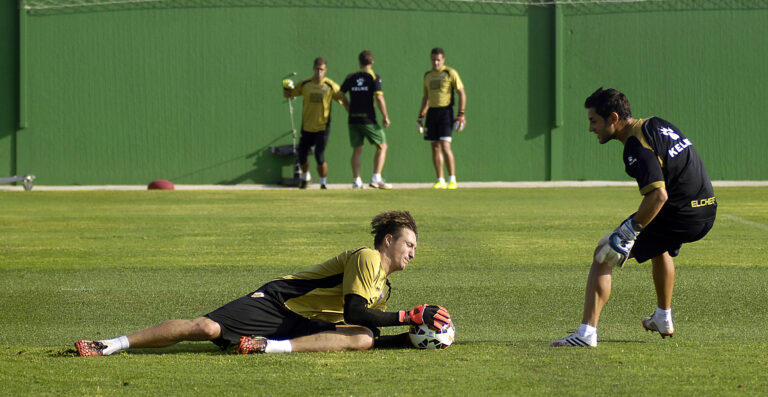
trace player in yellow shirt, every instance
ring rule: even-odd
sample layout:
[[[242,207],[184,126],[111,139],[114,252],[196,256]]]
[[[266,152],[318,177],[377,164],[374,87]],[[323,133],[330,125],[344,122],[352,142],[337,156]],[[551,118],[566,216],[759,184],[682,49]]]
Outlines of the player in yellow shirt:
[[[421,324],[426,324],[437,329],[450,322],[450,314],[442,307],[431,305],[420,305],[409,311],[385,312],[391,289],[388,277],[391,273],[405,269],[414,257],[417,243],[417,228],[413,218],[408,211],[392,211],[379,214],[371,221],[374,248],[360,248],[342,253],[305,271],[278,278],[243,296],[201,317],[190,320],[170,320],[128,335],[102,341],[80,340],[75,343],[79,356],[109,355],[128,348],[166,347],[182,341],[211,341],[222,348],[237,346],[237,352],[243,354],[354,350],[363,350],[378,346],[411,346],[407,334],[380,336],[378,327]]]
[[[453,129],[459,132],[463,130],[465,125],[465,119],[466,95],[462,81],[457,71],[445,65],[445,56],[442,48],[437,47],[431,50],[431,57],[432,69],[424,74],[423,95],[418,121],[419,131],[424,133],[424,139],[431,141],[432,155],[434,165],[438,180],[432,187],[438,189],[454,189],[458,187],[455,174],[455,161],[451,146]],[[455,120],[453,115],[454,95],[454,90],[459,96],[459,109]],[[443,166],[444,162],[450,177],[448,184],[444,179]],[[426,114],[426,124],[423,122]]]
[[[326,188],[328,168],[324,154],[330,132],[330,123],[331,103],[335,98],[348,109],[350,109],[345,97],[336,98],[340,90],[339,85],[325,76],[327,69],[327,63],[324,58],[319,57],[314,60],[313,76],[299,82],[291,88],[291,84],[284,85],[283,95],[287,98],[303,96],[302,126],[297,151],[302,174],[299,188],[305,188],[310,179],[308,156],[310,149],[314,146],[318,172],[320,179],[320,185],[322,189]]]

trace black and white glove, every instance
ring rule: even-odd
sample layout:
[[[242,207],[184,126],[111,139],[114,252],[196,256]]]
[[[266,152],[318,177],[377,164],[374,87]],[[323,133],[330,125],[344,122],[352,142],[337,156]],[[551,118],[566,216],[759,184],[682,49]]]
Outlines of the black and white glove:
[[[628,258],[637,237],[642,231],[642,225],[634,221],[631,215],[630,217],[611,233],[607,235],[598,243],[599,249],[595,256],[595,260],[599,263],[605,263],[612,267],[618,266],[621,269]]]

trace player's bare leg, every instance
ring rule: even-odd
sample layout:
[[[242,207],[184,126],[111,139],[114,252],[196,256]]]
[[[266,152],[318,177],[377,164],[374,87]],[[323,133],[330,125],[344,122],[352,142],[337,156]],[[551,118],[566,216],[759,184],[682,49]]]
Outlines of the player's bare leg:
[[[326,178],[328,173],[328,167],[327,162],[323,162],[322,164],[318,164],[317,169],[320,178]]]
[[[604,262],[598,262],[595,257],[601,247],[599,245],[594,252],[592,265],[588,277],[585,294],[585,298],[582,321],[578,330],[564,338],[553,341],[549,346],[558,347],[593,347],[597,346],[597,326],[602,309],[610,297],[612,280],[612,267],[608,264]]]
[[[107,355],[129,348],[150,348],[167,347],[182,341],[197,341],[212,340],[221,336],[221,329],[219,324],[206,317],[200,317],[192,320],[169,320],[131,334],[109,339],[97,341],[89,340],[80,340],[75,343],[78,354],[83,357]]]
[[[455,176],[455,161],[451,146],[451,141],[440,141],[440,144],[445,160],[446,167],[448,171],[448,176]]]
[[[612,267],[604,263],[598,263],[594,258],[588,277],[586,288],[582,324],[587,324],[596,328],[598,324],[600,314],[611,293],[612,283]],[[598,252],[596,248],[595,254]]]
[[[666,252],[659,256],[652,258],[652,269],[653,279],[657,295],[657,304],[659,308],[666,309],[670,309],[672,298],[674,285],[675,269],[672,257]]]
[[[665,253],[651,259],[653,280],[657,295],[657,307],[652,315],[642,319],[642,325],[647,331],[659,332],[662,338],[674,335],[674,326],[672,321],[671,304],[673,292],[675,271],[673,259],[666,251]]]
[[[182,341],[199,341],[212,340],[221,336],[221,329],[219,324],[206,317],[201,317],[191,320],[169,320],[131,334],[127,335],[131,348],[149,348],[164,347],[172,345]]]
[[[381,144],[376,146],[376,152],[374,156],[373,173],[376,174],[381,174],[383,167],[385,163],[388,146],[385,142]],[[359,172],[359,165],[358,167],[358,174]]]
[[[291,339],[292,352],[301,352],[332,351],[355,350],[366,350],[372,348],[374,343],[374,338],[372,333],[369,329],[359,326],[342,325],[337,327],[335,331],[328,331],[302,337]]]
[[[353,177],[356,179],[361,177],[360,171],[361,167],[361,158],[363,150],[363,146],[361,145],[353,148],[353,153],[351,159],[351,165],[353,173]]]
[[[444,178],[443,169],[443,163],[444,165],[443,157],[443,153],[442,148],[439,141],[432,141],[431,143],[433,162],[434,167],[436,172],[436,176],[439,178]]]

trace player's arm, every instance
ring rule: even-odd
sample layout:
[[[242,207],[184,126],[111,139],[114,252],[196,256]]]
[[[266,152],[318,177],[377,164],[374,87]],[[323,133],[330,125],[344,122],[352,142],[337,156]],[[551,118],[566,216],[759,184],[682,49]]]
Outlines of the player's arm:
[[[643,227],[647,226],[656,216],[668,199],[668,194],[664,186],[661,186],[644,195],[643,199],[636,214],[634,215],[633,220]]]
[[[422,101],[419,114],[417,121],[420,133],[423,133],[424,121],[424,117],[428,109],[428,97],[426,91],[422,98]]]
[[[386,326],[393,326],[402,325],[399,319],[399,313],[395,312],[384,312],[377,310],[368,308],[366,299],[359,295],[355,294],[348,294],[344,296],[344,322],[351,325],[359,325],[371,328]]]
[[[457,91],[459,95],[459,106],[458,113],[459,115],[463,115],[465,111],[466,107],[466,93],[464,89],[463,88],[458,90]]]
[[[403,333],[395,335],[383,335],[376,338],[374,342],[374,348],[391,348],[414,347],[410,340],[408,333]]]
[[[625,163],[629,175],[635,177],[640,187],[643,198],[637,212],[628,218],[617,228],[602,239],[598,244],[598,249],[595,255],[595,260],[600,263],[604,263],[612,267],[616,266],[621,267],[631,255],[635,240],[646,226],[652,221],[659,212],[668,198],[660,165],[655,155],[652,151],[640,148],[639,142],[634,141],[626,143],[631,147],[625,148]]]
[[[391,124],[389,118],[383,93],[377,92],[375,96],[379,109],[382,115],[383,121],[383,127],[386,128]]]
[[[356,294],[348,294],[344,296],[344,320],[347,324],[364,326],[370,328],[386,326],[411,325],[416,325],[425,324],[435,329],[439,329],[450,322],[450,314],[443,308],[439,306],[429,305],[420,305],[410,311],[388,312],[384,312],[367,307],[365,298]]]
[[[350,104],[345,95],[342,95],[341,97],[337,99],[344,107],[348,113],[350,110]]]
[[[350,111],[350,107],[349,102],[344,91],[339,91],[336,95],[334,99],[336,100],[344,106],[348,113]]]

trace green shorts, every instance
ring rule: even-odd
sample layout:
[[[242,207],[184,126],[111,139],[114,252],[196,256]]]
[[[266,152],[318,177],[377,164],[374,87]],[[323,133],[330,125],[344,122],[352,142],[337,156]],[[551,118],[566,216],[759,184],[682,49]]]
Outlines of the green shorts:
[[[349,124],[349,133],[350,143],[352,147],[362,146],[364,143],[364,138],[368,138],[369,143],[379,145],[386,143],[386,136],[384,130],[377,124]]]

